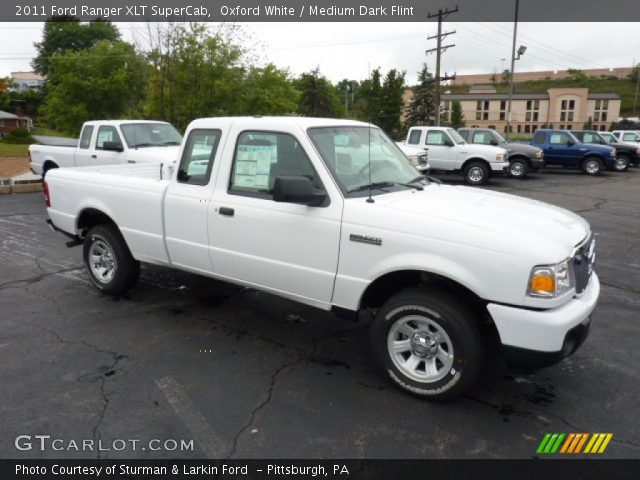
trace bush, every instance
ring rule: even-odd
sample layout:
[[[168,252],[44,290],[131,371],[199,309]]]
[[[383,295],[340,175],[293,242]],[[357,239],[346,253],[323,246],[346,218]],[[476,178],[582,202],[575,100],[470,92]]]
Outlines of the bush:
[[[24,128],[17,128],[10,131],[5,134],[2,140],[6,143],[23,144],[28,144],[35,143],[35,140],[31,136],[28,130]]]

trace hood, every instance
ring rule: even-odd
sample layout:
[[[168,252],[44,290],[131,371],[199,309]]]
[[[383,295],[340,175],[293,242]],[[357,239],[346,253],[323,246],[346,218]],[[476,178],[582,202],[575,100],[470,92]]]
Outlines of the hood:
[[[503,146],[508,150],[510,155],[516,154],[523,154],[527,156],[535,157],[537,153],[543,151],[540,148],[530,145],[519,143],[508,143]]]
[[[180,148],[179,146],[163,146],[161,147],[146,147],[128,150],[127,159],[139,163],[146,163],[150,162],[159,163],[165,163],[174,162],[177,160]]]
[[[505,148],[498,146],[479,144],[473,144],[468,142],[465,144],[460,144],[459,147],[462,148],[470,148],[474,151],[479,153],[483,153],[489,156],[508,152]]]
[[[421,192],[406,191],[376,197],[376,204],[386,208],[432,218],[440,222],[463,224],[465,229],[470,226],[479,234],[475,236],[472,230],[464,241],[471,243],[478,241],[480,236],[490,237],[513,244],[518,244],[552,259],[559,261],[569,256],[574,247],[584,239],[590,232],[589,224],[581,217],[565,209],[535,200],[488,190],[469,187],[430,184]],[[424,234],[417,231],[411,233]]]

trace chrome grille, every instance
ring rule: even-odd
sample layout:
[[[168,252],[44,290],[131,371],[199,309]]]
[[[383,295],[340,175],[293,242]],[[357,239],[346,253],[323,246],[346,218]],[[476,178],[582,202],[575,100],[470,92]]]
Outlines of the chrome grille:
[[[594,269],[594,265],[596,256],[595,251],[595,240],[592,234],[577,248],[573,257],[573,261],[576,293],[581,294],[587,287]]]

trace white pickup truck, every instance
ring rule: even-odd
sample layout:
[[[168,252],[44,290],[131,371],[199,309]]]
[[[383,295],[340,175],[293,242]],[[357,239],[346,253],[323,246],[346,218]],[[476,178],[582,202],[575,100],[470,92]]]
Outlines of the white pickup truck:
[[[417,147],[427,149],[431,172],[459,173],[463,175],[465,182],[470,185],[484,185],[493,174],[505,175],[509,169],[508,152],[503,148],[489,145],[475,144],[468,144],[453,128],[429,126],[418,126],[409,128],[406,140],[397,144],[407,155],[409,150]]]
[[[163,265],[247,286],[326,310],[357,312],[367,308],[374,316],[370,331],[373,356],[386,376],[399,387],[426,398],[448,398],[466,391],[477,379],[490,338],[497,338],[503,354],[511,363],[532,368],[553,364],[577,350],[588,334],[601,287],[594,269],[594,240],[588,223],[582,217],[552,205],[501,193],[433,183],[416,172],[393,142],[377,127],[357,121],[282,117],[205,118],[190,123],[172,177],[164,177],[151,165],[125,165],[54,170],[46,177],[45,196],[50,225],[73,239],[67,245],[82,244],[84,260],[91,282],[103,292],[118,295],[136,285],[141,262]],[[370,154],[361,155],[362,144]]]
[[[171,124],[164,122],[141,120],[115,120],[111,121],[92,121],[84,123],[78,143],[65,146],[33,144],[28,148],[32,173],[44,176],[49,169],[57,168],[151,162],[155,164],[176,162],[182,137]]]

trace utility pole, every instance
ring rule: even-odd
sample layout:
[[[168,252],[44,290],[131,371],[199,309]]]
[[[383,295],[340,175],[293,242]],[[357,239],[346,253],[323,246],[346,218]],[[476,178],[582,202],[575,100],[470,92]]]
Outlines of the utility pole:
[[[434,52],[436,53],[435,90],[436,118],[436,125],[440,125],[441,120],[440,91],[441,82],[443,81],[455,79],[455,74],[452,76],[448,76],[445,72],[445,76],[440,75],[441,54],[449,48],[454,47],[456,44],[442,45],[442,39],[457,32],[453,31],[442,33],[442,22],[449,15],[458,11],[457,5],[453,10],[446,9],[446,10],[439,9],[437,14],[428,13],[427,19],[438,18],[438,31],[437,35],[427,37],[428,40],[437,39],[437,48],[425,50],[427,55]]]
[[[514,87],[514,72],[516,56],[516,46],[517,28],[518,22],[519,0],[515,0],[515,11],[514,26],[512,47],[511,64],[510,79],[509,94],[507,108],[507,120],[505,132],[505,138],[508,139],[509,137],[511,126],[511,110]]]
[[[640,65],[639,63],[636,67],[635,59],[634,57],[632,71],[632,73],[635,69],[636,73],[636,85],[634,101],[633,115],[635,116],[636,114],[636,110],[638,99],[638,93],[640,85]]]

